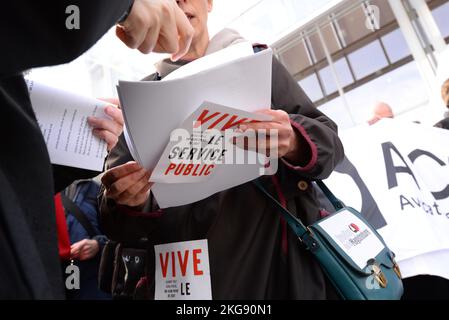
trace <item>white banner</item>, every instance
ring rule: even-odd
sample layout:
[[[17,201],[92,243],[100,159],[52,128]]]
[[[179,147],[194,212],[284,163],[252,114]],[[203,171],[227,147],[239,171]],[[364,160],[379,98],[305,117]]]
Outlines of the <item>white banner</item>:
[[[336,196],[347,205],[359,210],[380,233],[390,248],[395,252],[404,277],[425,274],[437,275],[449,279],[449,131],[436,128],[431,128],[418,124],[386,119],[373,126],[362,126],[343,132],[340,136],[344,144],[346,157],[326,183]]]

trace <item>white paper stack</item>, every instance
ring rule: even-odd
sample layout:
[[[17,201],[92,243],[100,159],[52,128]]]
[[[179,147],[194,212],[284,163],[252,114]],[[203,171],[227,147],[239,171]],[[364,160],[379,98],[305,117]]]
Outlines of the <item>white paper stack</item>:
[[[254,54],[251,44],[245,43],[231,47],[197,60],[179,69],[163,81],[131,82],[120,80],[118,90],[125,119],[127,142],[135,160],[148,170],[154,170],[168,143],[171,132],[177,128],[206,101],[216,104],[248,112],[271,108],[272,53],[270,49]],[[152,189],[158,203],[161,208],[183,205],[201,200],[219,191],[233,187],[259,177],[259,165],[228,166],[225,172],[216,174],[205,182],[196,183],[193,188],[191,183],[167,184],[159,182]]]

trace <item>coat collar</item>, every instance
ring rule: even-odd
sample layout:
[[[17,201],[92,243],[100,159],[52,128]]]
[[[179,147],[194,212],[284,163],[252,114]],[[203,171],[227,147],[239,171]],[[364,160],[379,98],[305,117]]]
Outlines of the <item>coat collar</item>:
[[[214,36],[210,41],[205,56],[221,50],[235,44],[240,43],[246,41],[237,31],[231,29],[225,28]],[[189,61],[181,60],[174,62],[167,58],[156,63],[155,66],[158,74],[162,79],[168,75],[172,72],[176,70],[180,67],[188,63]]]

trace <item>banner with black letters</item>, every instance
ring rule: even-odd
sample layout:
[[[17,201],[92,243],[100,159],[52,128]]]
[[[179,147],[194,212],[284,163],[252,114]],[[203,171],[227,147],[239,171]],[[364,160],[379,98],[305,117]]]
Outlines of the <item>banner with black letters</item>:
[[[437,275],[449,279],[449,131],[418,124],[389,119],[385,119],[372,126],[361,126],[339,133],[345,148],[346,156],[326,183],[336,195],[347,205],[359,210],[380,233],[396,255],[405,278],[420,274],[428,274]],[[329,207],[323,197],[323,206]]]

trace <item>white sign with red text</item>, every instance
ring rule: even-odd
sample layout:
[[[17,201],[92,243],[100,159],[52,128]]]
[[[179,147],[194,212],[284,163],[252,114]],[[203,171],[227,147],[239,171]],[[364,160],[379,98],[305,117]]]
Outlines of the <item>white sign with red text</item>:
[[[155,294],[155,300],[212,300],[208,245],[207,240],[192,241],[164,244],[155,246],[155,277],[156,281]]]
[[[170,140],[163,153],[151,176],[150,181],[160,183],[187,183],[202,182],[213,177],[219,166],[232,165],[221,169],[226,171],[226,175],[234,176],[234,184],[238,185],[245,182],[249,179],[257,178],[267,162],[266,158],[263,154],[237,147],[232,143],[231,138],[240,136],[234,133],[240,124],[272,120],[268,115],[252,113],[208,102],[205,102],[191,115],[186,119],[180,127],[172,132]],[[214,189],[222,189],[220,179],[214,179],[215,183]],[[224,190],[230,186],[223,186]],[[238,164],[242,166],[232,166]]]

